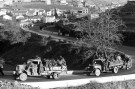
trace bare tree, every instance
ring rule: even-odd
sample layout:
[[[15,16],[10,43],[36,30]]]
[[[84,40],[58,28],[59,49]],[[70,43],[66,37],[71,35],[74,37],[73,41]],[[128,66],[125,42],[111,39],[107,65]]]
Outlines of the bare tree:
[[[99,18],[91,20],[90,16],[87,20],[80,21],[78,27],[79,25],[79,28],[83,31],[87,32],[89,34],[86,36],[84,36],[83,41],[87,43],[91,46],[94,46],[101,49],[104,48],[109,47],[113,47],[120,43],[121,43],[122,36],[119,32],[118,34],[118,27],[121,25],[123,25],[123,23],[119,16],[115,14],[112,13],[114,12],[107,10],[109,11],[104,12],[106,13],[101,13],[99,17]]]

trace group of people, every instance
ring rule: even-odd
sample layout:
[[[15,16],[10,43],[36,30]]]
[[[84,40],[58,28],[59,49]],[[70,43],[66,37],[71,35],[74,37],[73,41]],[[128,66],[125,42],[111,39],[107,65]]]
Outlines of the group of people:
[[[61,66],[62,69],[64,65],[65,66],[66,66],[66,62],[64,58],[61,56],[56,60],[52,59],[53,60],[45,59],[44,58],[44,63],[43,64],[50,69],[51,67],[56,66]]]
[[[103,59],[105,62],[105,60],[110,61],[118,60],[122,60],[122,57],[120,53],[112,53],[108,54],[100,53],[99,55],[98,53],[98,58]]]
[[[103,61],[103,66],[104,66],[103,70],[107,70],[111,61],[115,61],[116,60],[120,61],[123,60],[123,59],[120,53],[113,53],[109,54],[108,55],[106,54],[100,54],[99,53],[98,58]]]
[[[39,75],[44,72],[45,68],[49,70],[51,70],[52,67],[57,66],[61,66],[61,68],[62,70],[65,65],[66,67],[66,62],[64,58],[61,56],[60,56],[58,60],[53,60],[55,59],[50,60],[48,59],[44,59],[44,60],[39,62],[39,64],[35,64],[32,62],[27,63],[27,67],[29,71],[30,69],[31,75]],[[41,58],[39,57],[37,57],[34,59],[41,60]]]

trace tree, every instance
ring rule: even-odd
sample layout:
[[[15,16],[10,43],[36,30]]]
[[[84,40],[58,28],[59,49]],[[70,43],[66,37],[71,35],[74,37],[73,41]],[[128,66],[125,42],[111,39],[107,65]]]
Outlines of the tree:
[[[68,20],[72,22],[75,21],[76,17],[76,15],[75,15],[71,13],[71,15],[70,13],[67,17]]]
[[[9,40],[11,43],[12,44],[23,42],[24,44],[28,39],[29,38],[31,37],[31,34],[22,30],[19,25],[19,22],[18,24],[14,18],[13,19],[12,21],[8,20],[3,20],[1,17],[0,19],[0,23],[4,24],[0,30],[0,41],[3,40]]]
[[[87,32],[88,34],[88,36],[83,38],[83,41],[87,43],[91,46],[98,47],[96,48],[102,49],[110,47],[113,47],[122,42],[121,41],[122,36],[119,32],[118,34],[118,27],[121,25],[123,25],[123,23],[121,19],[120,19],[118,15],[113,14],[113,12],[109,10],[105,12],[100,14],[99,18],[91,20],[89,17],[86,21],[84,18],[84,20],[79,22],[79,25],[78,25],[81,30]]]

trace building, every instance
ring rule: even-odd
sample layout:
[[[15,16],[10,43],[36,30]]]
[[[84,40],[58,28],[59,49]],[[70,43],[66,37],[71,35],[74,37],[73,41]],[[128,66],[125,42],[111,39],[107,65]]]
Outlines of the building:
[[[41,21],[41,17],[37,16],[32,16],[34,17],[30,17],[29,20],[31,21],[38,22],[36,21]]]
[[[66,0],[62,0],[60,1],[61,5],[67,5],[68,4]]]
[[[98,13],[94,13],[90,15],[91,17],[91,19],[99,18],[99,14]]]
[[[57,8],[53,9],[51,9],[52,15],[53,16],[57,13],[58,16],[61,16],[63,14],[63,10],[61,10]]]
[[[26,14],[28,16],[37,16],[38,14],[38,10],[35,10],[31,9],[33,10],[28,10]]]
[[[22,15],[18,15],[20,16],[16,16],[16,20],[22,20],[26,18]]]
[[[87,8],[83,8],[79,10],[78,9],[78,13],[85,14],[89,13],[89,9]]]
[[[39,2],[39,0],[31,0],[31,2]]]
[[[43,9],[39,9],[38,14],[39,15],[45,15],[46,13],[47,12]]]
[[[46,0],[46,4],[48,5],[51,5],[51,0]]]
[[[52,11],[50,10],[46,10],[46,16],[52,16]]]
[[[84,2],[84,0],[76,0],[79,2]]]
[[[5,15],[6,15],[6,12],[1,10],[0,12],[0,16]]]
[[[49,23],[57,21],[56,20],[55,16],[48,16],[46,17],[45,18],[45,23]]]
[[[8,5],[12,5],[13,4],[13,0],[2,0],[6,3],[3,4]]]
[[[5,3],[4,1],[0,1],[0,8],[4,8],[3,7]]]
[[[3,19],[6,20],[12,20],[12,17],[8,15],[3,15]]]
[[[25,20],[27,21],[21,22],[20,21],[20,26],[23,30],[23,28],[27,28],[31,25],[32,26],[33,25],[32,22],[27,19]]]
[[[31,0],[22,0],[22,2],[31,2]]]
[[[13,11],[12,14],[15,16],[21,16],[25,15],[27,15],[25,14],[29,12],[25,10],[21,10],[17,11]]]
[[[78,7],[83,7],[84,6],[83,3],[79,2],[78,3]]]

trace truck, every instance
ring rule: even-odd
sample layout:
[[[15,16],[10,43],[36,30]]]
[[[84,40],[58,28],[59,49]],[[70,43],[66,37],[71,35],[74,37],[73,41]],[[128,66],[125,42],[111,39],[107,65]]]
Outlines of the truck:
[[[20,65],[17,65],[15,71],[13,71],[14,80],[15,79],[17,79],[22,81],[26,81],[29,75],[30,76],[42,76],[48,78],[58,79],[60,78],[60,74],[63,73],[67,73],[67,67],[66,65],[62,66],[54,65],[56,66],[49,66],[51,67],[47,66],[46,61],[42,62],[41,59],[30,59],[27,61],[28,62]],[[40,64],[44,65],[42,67],[42,72],[39,72]],[[35,67],[33,67],[29,64],[34,64]],[[34,74],[33,72],[34,70]]]
[[[117,52],[112,54],[120,54],[121,58],[121,60],[115,59],[113,58],[115,57],[109,56],[109,59],[106,58],[108,57],[100,57],[100,58],[95,55],[93,60],[92,63],[91,63],[85,68],[87,76],[88,75],[89,75],[93,74],[97,76],[98,76],[102,75],[100,74],[106,72],[110,72],[110,71],[114,73],[119,73],[117,72],[121,69],[127,69],[127,70],[131,68],[132,66],[132,58],[128,55],[121,52]]]

